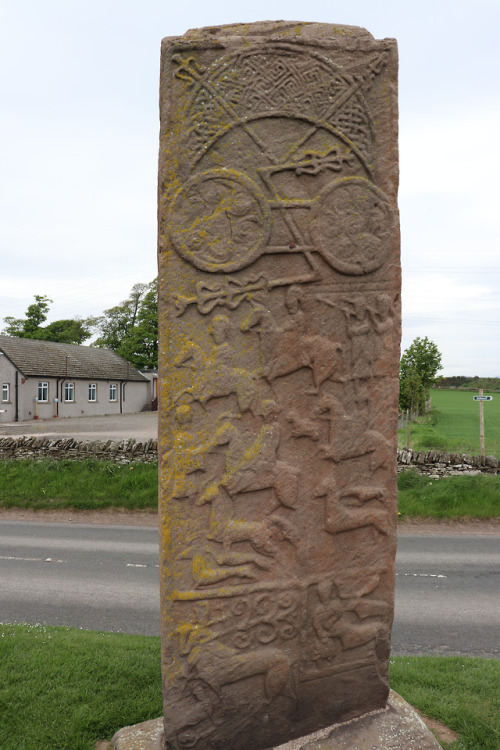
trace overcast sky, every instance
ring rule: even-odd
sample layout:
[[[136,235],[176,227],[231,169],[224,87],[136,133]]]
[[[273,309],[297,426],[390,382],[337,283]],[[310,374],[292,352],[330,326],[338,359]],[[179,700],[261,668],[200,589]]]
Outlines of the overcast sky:
[[[177,2],[168,0],[19,0],[3,5],[0,33],[0,172],[2,176],[0,203],[0,323],[7,314],[21,318],[36,293],[53,298],[49,320],[97,314],[127,298],[133,283],[151,281],[156,275],[156,196],[159,54],[161,37],[183,34],[188,28],[227,23],[279,19],[364,25],[376,38],[396,37],[400,58],[400,199],[403,275],[403,350],[417,336],[429,336],[443,353],[444,374],[500,376],[500,258],[499,245],[500,105],[499,0],[421,0],[417,4],[396,0],[351,0],[342,4],[326,0],[257,0],[244,4],[220,0]]]

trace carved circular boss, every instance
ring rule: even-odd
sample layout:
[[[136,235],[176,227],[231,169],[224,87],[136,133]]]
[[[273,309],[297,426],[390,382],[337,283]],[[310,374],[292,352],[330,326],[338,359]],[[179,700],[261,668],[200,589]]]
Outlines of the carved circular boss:
[[[247,176],[234,170],[221,168],[209,170],[195,175],[174,196],[171,209],[170,235],[175,248],[186,261],[200,270],[211,272],[233,272],[249,266],[265,252],[271,231],[271,210],[268,202],[255,183]],[[394,221],[393,212],[385,196],[374,184],[362,177],[347,177],[335,180],[326,185],[309,205],[311,212],[310,229],[315,248],[329,265],[339,272],[350,275],[359,275],[373,272],[383,264]]]
[[[248,266],[263,253],[270,231],[270,208],[252,180],[245,175],[229,169],[213,169],[193,176],[177,193],[173,201],[171,235],[174,246],[182,257],[200,270],[212,272],[232,272]]]

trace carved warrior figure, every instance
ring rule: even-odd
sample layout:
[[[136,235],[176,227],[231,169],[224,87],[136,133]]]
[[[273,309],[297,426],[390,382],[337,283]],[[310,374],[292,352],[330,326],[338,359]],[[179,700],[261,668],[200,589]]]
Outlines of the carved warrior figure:
[[[164,750],[262,750],[383,706],[388,694],[388,662],[393,604],[395,536],[395,447],[400,324],[397,212],[396,87],[396,52],[394,40],[377,41],[362,28],[280,22],[195,30],[180,38],[164,40],[162,59],[159,236],[160,274],[160,500],[163,673],[164,689]]]

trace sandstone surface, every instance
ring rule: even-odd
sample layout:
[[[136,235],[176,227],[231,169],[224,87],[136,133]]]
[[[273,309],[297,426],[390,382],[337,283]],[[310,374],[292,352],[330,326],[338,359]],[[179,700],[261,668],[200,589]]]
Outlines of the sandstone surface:
[[[397,54],[394,40],[376,40],[365,30],[346,26],[272,22],[195,30],[163,42],[160,103],[161,115],[159,190],[160,425],[159,430],[161,568],[165,749],[255,750],[268,748],[385,706],[388,694],[388,662],[393,611],[396,510],[396,446],[400,316],[399,237],[397,211]]]

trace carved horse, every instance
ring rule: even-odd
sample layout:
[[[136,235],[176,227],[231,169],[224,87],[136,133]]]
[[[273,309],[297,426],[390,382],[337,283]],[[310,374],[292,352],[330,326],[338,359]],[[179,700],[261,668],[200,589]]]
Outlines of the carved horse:
[[[204,409],[208,400],[235,395],[241,413],[251,408],[255,392],[255,374],[241,368],[234,367],[230,360],[231,354],[229,346],[225,344],[213,347],[213,352],[208,356],[195,344],[190,342],[173,361],[175,366],[193,370],[193,383],[178,394],[175,402],[180,403],[185,395],[191,401],[198,402]]]
[[[391,444],[379,431],[369,428],[362,417],[351,417],[346,414],[342,405],[334,396],[326,395],[321,398],[313,416],[327,420],[329,424],[329,433],[328,444],[320,446],[320,456],[330,459],[336,463],[365,456],[369,456],[369,469],[373,472],[380,468],[385,468],[391,460],[392,450]]]
[[[267,365],[262,374],[266,380],[270,383],[278,377],[282,377],[297,371],[305,367],[310,369],[314,388],[311,393],[318,394],[323,382],[333,377],[340,365],[343,348],[340,344],[320,335],[308,335],[301,331],[299,326],[282,329],[277,325],[271,313],[260,303],[255,303],[239,326],[243,332],[255,331],[259,334],[262,359]],[[334,379],[342,383],[344,379],[338,375]]]

